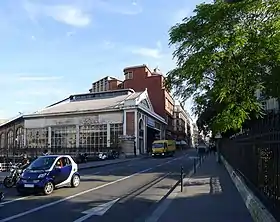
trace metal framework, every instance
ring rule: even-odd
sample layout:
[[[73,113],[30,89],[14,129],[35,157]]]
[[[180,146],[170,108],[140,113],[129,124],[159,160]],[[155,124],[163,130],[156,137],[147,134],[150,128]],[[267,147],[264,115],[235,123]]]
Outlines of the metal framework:
[[[276,218],[280,218],[280,139],[280,114],[274,113],[269,113],[264,119],[252,121],[248,124],[249,128],[241,134],[230,139],[223,139],[221,146],[221,151],[223,155],[234,168],[241,173],[248,185],[272,212]]]

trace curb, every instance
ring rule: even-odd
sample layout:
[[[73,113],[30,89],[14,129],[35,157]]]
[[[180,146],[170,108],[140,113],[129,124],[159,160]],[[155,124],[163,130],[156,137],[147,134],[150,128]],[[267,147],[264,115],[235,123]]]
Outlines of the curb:
[[[241,176],[238,175],[238,174],[224,158],[225,157],[221,156],[222,163],[223,163],[229,174],[237,189],[242,197],[243,200],[252,217],[255,222],[277,222],[277,221],[266,208],[247,186]]]

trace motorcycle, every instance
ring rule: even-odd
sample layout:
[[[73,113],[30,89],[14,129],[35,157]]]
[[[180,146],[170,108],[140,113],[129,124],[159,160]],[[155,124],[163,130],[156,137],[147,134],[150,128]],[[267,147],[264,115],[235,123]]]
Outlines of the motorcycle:
[[[21,164],[15,164],[14,166],[13,164],[10,170],[10,174],[4,178],[3,184],[6,188],[10,188],[14,186],[18,181],[22,172],[24,171],[20,168]]]

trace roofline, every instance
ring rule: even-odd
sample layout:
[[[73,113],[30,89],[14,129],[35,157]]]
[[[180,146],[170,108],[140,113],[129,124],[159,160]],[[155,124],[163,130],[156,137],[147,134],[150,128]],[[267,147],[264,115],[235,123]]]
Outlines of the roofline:
[[[158,120],[162,123],[166,125],[167,125],[167,123],[164,119],[164,118],[154,112],[152,112],[146,108],[145,107],[137,106],[138,109],[140,109],[148,114]]]
[[[25,115],[22,117],[27,118],[37,118],[44,117],[61,116],[70,115],[87,114],[104,112],[110,112],[119,111],[123,109],[121,108],[101,108],[103,109],[89,110],[80,111],[70,112],[60,112],[45,114],[47,113],[41,114],[35,114]]]
[[[87,93],[73,94],[70,95],[69,98],[72,96],[81,96],[85,95],[98,94],[108,93],[113,92],[111,93],[115,92],[128,91],[132,93],[136,93],[135,92],[132,88],[127,88],[129,89],[124,89],[110,90],[98,92]]]
[[[70,99],[70,96],[62,100],[57,102],[45,107],[46,108],[53,107],[51,106],[57,105]]]
[[[8,120],[5,122],[1,124],[0,123],[0,127],[1,127],[8,124],[21,118],[23,118],[24,115],[20,115],[20,116],[15,117],[9,120]]]
[[[150,69],[146,64],[141,64],[143,65],[138,65],[126,67],[123,69],[123,73],[124,72],[129,69],[144,68],[146,68],[151,72],[149,73],[153,73]]]

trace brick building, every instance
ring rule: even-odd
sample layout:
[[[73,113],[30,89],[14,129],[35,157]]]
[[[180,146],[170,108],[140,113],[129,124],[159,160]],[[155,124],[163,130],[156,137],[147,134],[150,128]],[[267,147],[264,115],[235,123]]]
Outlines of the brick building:
[[[106,77],[107,79],[108,90],[125,89],[131,88],[137,92],[143,91],[147,89],[151,102],[153,106],[154,112],[158,114],[165,119],[167,125],[165,138],[170,139],[175,139],[174,128],[174,123],[173,118],[175,101],[165,87],[164,80],[163,76],[158,69],[152,71],[145,65],[127,67],[123,69],[124,75],[124,81],[119,80],[112,77]],[[93,87],[90,91],[94,91]],[[92,84],[99,82],[100,80]]]

